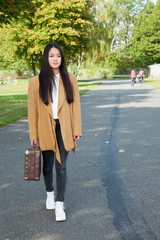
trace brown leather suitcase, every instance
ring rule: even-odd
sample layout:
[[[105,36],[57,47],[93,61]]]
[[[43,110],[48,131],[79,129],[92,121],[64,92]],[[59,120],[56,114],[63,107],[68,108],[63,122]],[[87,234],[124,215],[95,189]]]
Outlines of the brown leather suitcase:
[[[25,163],[24,176],[24,180],[28,180],[37,181],[40,179],[41,167],[41,154],[40,147],[38,146],[28,146],[25,152]]]

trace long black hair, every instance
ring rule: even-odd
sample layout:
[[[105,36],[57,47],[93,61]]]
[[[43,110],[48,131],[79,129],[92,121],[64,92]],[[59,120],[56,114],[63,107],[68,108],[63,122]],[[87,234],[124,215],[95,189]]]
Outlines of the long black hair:
[[[56,48],[60,51],[61,57],[61,64],[59,68],[61,77],[62,79],[66,95],[67,102],[69,103],[69,104],[73,102],[73,92],[72,85],[70,81],[69,76],[66,65],[63,51],[60,46],[56,43],[51,43],[47,45],[46,46],[44,50],[43,57],[43,59],[41,69],[39,76],[39,84],[40,82],[39,88],[39,92],[41,100],[47,105],[49,104],[49,95],[53,103],[52,94],[53,84],[55,83],[54,80],[54,76],[55,76],[51,67],[49,64],[48,57],[50,49],[54,47],[55,48]]]

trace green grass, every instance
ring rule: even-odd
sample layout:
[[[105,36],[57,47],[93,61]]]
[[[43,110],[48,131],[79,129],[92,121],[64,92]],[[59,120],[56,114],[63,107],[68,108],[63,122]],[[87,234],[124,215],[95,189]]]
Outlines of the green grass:
[[[0,96],[0,103],[1,101],[0,108],[0,117],[4,116],[2,115],[7,115],[7,114],[21,110],[25,108],[27,103],[27,95],[12,95],[8,96],[9,95],[5,96]]]
[[[0,96],[13,95],[22,95],[27,94],[29,79],[25,79],[19,80],[18,78],[17,83],[17,85],[14,85],[7,82],[9,81],[2,81],[6,84],[2,86],[0,86]]]
[[[5,85],[1,86],[0,87],[0,127],[13,122],[23,117],[27,116],[27,97],[28,85],[29,81],[25,79],[26,80],[17,80],[17,85],[8,84],[7,80],[6,82],[5,80]],[[80,94],[84,94],[84,93],[97,85],[101,84],[101,82],[92,81],[88,80],[90,81],[78,81],[79,86],[80,90]]]
[[[88,84],[86,81],[86,85],[84,82],[82,85],[80,81],[78,81],[80,89],[79,91],[81,96],[83,94],[86,92],[96,86],[102,83],[103,82],[94,81],[96,82],[90,82],[89,80]]]
[[[149,84],[155,88],[159,90],[160,90],[160,80],[156,80],[149,78],[145,78],[144,81],[145,82]]]
[[[26,106],[26,108],[18,112],[12,113],[6,116],[4,116],[1,118],[0,119],[0,127],[5,126],[5,125],[13,122],[19,119],[27,116],[28,115],[27,108]]]
[[[27,116],[27,94],[25,95],[13,95],[7,96],[9,95],[4,96],[0,96],[0,126],[3,126],[9,123],[13,122],[18,119],[23,117]]]
[[[101,83],[102,82],[87,82],[81,83],[83,82],[78,81],[79,87],[93,86],[95,86]]]

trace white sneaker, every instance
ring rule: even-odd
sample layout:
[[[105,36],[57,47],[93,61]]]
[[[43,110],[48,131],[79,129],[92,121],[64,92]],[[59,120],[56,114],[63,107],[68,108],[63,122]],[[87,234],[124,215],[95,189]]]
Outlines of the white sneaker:
[[[64,211],[65,207],[64,208],[64,203],[59,201],[57,201],[56,204],[55,213],[56,221],[65,221],[66,219],[66,215]]]
[[[54,195],[54,191],[50,192],[47,192],[46,206],[46,209],[51,210],[51,209],[55,209],[55,204]]]

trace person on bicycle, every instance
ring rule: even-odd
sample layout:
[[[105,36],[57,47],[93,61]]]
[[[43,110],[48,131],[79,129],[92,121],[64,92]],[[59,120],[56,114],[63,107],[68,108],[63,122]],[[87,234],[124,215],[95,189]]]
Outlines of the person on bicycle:
[[[139,82],[143,83],[142,82],[144,77],[144,72],[142,68],[141,71],[140,69],[138,76],[139,74]]]
[[[134,85],[136,82],[136,72],[133,70],[132,70],[130,75],[131,79],[131,85]]]

